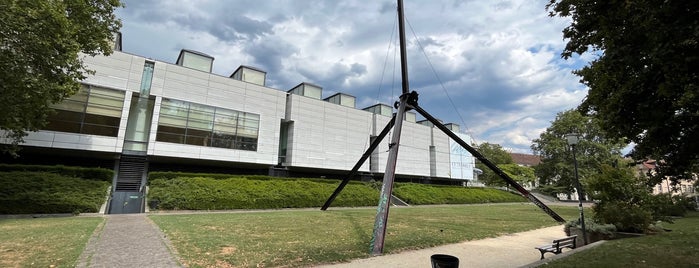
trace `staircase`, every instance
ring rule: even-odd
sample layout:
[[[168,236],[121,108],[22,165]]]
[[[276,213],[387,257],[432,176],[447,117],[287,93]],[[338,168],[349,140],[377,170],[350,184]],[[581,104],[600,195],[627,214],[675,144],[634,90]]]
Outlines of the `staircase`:
[[[122,155],[119,164],[116,183],[115,187],[115,191],[137,192],[141,191],[142,178],[146,170],[147,161],[145,156],[126,155]]]
[[[145,192],[142,188],[144,181],[144,177],[147,171],[147,160],[146,156],[140,155],[136,155],[122,154],[118,161],[117,178],[114,184],[108,211],[109,214],[143,213],[144,207],[144,198]]]

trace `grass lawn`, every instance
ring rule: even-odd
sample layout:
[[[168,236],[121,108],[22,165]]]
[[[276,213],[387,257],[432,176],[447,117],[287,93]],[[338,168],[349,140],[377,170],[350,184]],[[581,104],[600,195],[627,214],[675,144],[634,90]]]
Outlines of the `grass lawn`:
[[[340,262],[369,256],[370,243],[376,209],[334,210],[327,211],[287,211],[211,214],[167,215],[150,215],[151,219],[158,224],[172,242],[184,264],[188,267],[234,266],[242,267],[306,266],[314,264]],[[479,239],[544,227],[558,224],[536,206],[529,204],[495,204],[487,205],[391,208],[384,252],[391,253],[469,240]],[[571,220],[577,217],[577,207],[555,207],[555,211],[565,218]]]
[[[608,241],[599,246],[550,263],[545,267],[671,267],[675,268],[684,267],[699,267],[699,212],[691,212],[684,218],[676,220],[674,224],[663,223],[664,227],[673,231],[654,235],[649,235],[641,237]]]
[[[105,220],[101,217],[69,217],[67,218],[7,219],[0,219],[0,267],[74,267],[78,258],[84,249],[90,237],[99,224]]]

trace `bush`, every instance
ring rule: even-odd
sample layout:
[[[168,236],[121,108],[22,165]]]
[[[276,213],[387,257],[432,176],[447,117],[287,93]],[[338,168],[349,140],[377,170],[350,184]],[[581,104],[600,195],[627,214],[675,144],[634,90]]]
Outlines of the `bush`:
[[[98,212],[100,207],[104,202],[109,183],[102,181],[88,180],[46,172],[16,172],[0,172],[0,184],[4,186],[0,190],[0,214],[29,214],[40,213],[44,214],[59,213],[73,213]]]
[[[585,229],[587,233],[591,233],[600,234],[606,237],[612,237],[617,230],[615,225],[611,224],[604,224],[593,221],[586,219],[585,222]],[[581,228],[579,220],[574,220],[568,222],[564,224],[564,229],[565,233],[569,236],[571,235],[570,229],[571,227],[576,228]]]
[[[430,185],[411,183],[397,183],[393,192],[395,196],[410,204],[418,205],[437,204],[462,204],[485,203],[512,202],[526,202],[527,200],[522,196],[501,190],[489,188],[472,188],[452,186]]]
[[[668,193],[655,195],[650,197],[648,202],[648,206],[652,212],[655,220],[671,221],[671,217],[679,217],[684,216],[689,209],[692,208],[692,200],[688,198],[681,196],[673,196]]]
[[[648,229],[654,218],[654,214],[649,201],[653,199],[649,189],[641,179],[635,177],[630,169],[618,169],[607,166],[602,166],[602,171],[600,176],[592,178],[588,181],[588,191],[598,203],[593,208],[594,216],[595,220],[601,223],[614,224],[619,231],[628,232],[643,233]]]
[[[158,204],[158,209],[175,209],[208,210],[241,209],[299,208],[306,207],[321,207],[338,185],[338,181],[327,180],[335,183],[320,182],[298,179],[273,179],[269,177],[263,177],[252,179],[244,177],[233,177],[229,175],[227,179],[217,179],[201,177],[160,178],[151,180],[148,196],[151,204]],[[375,206],[378,202],[378,192],[365,184],[354,183],[347,185],[333,203],[333,206]]]
[[[68,166],[56,165],[57,166],[34,165],[4,164],[0,164],[0,172],[20,171],[35,172],[46,172],[58,174],[68,177],[75,177],[90,180],[105,181],[110,182],[113,180],[114,172],[113,170],[102,168],[92,168]]]
[[[548,185],[543,185],[536,189],[539,191],[544,194],[555,197],[559,195],[557,194],[563,193],[567,193],[565,187],[550,185],[546,184]]]

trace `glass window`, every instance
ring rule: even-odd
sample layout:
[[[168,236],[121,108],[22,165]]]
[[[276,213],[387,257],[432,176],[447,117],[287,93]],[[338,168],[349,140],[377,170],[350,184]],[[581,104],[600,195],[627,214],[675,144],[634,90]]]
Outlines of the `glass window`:
[[[203,146],[256,151],[257,143],[259,128],[259,115],[204,105],[173,100],[163,99],[161,107],[161,114],[156,139],[159,141]]]
[[[207,72],[210,72],[212,67],[213,59],[203,56],[188,52],[184,54],[184,60],[182,64],[183,66]]]
[[[120,124],[125,93],[121,91],[97,87],[93,86],[83,85],[80,91],[60,103],[52,105],[56,112],[48,116],[48,125],[43,129],[56,131],[87,134],[117,137]]]
[[[322,90],[321,88],[313,86],[307,85],[305,85],[304,88],[304,96],[319,99],[321,98]]]

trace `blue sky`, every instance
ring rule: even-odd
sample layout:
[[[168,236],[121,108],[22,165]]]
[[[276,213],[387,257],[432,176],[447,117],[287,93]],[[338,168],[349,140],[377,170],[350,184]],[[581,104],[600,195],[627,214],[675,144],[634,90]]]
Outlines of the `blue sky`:
[[[392,0],[369,1],[273,0],[242,1],[234,0],[184,1],[159,0],[148,1],[125,0],[126,7],[117,13],[122,20],[123,51],[167,62],[174,62],[182,48],[200,51],[215,57],[213,73],[228,76],[240,65],[254,66],[267,72],[267,86],[285,91],[304,81],[323,86],[323,98],[340,91],[356,97],[358,109],[380,102],[390,104],[396,101],[401,90],[396,38],[391,38],[396,19],[396,3]],[[405,0],[405,16],[409,23],[407,30],[410,88],[420,93],[419,104],[435,117],[464,126],[477,142],[497,143],[515,152],[529,153],[532,140],[548,127],[557,113],[578,106],[588,91],[571,71],[586,64],[587,58],[561,59],[560,54],[565,45],[561,30],[571,22],[565,19],[548,17],[545,7],[547,0],[477,1]]]

